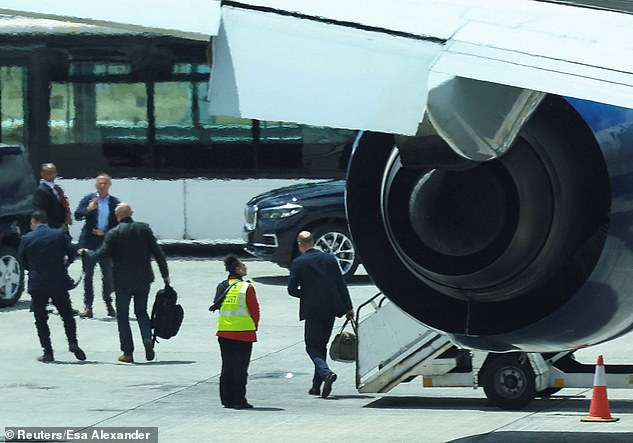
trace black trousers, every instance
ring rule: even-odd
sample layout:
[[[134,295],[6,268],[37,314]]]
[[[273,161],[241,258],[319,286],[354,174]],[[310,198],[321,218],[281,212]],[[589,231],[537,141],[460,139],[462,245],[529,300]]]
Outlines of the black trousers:
[[[227,407],[231,407],[247,403],[246,396],[246,388],[248,373],[248,368],[250,361],[252,349],[252,342],[249,342],[218,337],[221,352],[222,364],[219,387],[221,403]]]
[[[47,305],[50,300],[57,310],[62,319],[65,331],[69,344],[77,344],[77,330],[69,295],[67,290],[57,289],[50,289],[48,290],[39,290],[31,292],[32,302],[32,308],[35,319],[35,324],[40,343],[45,353],[52,353],[52,347],[50,337],[50,330],[47,322],[48,318]]]
[[[117,290],[116,295],[116,315],[121,349],[124,354],[132,356],[134,349],[133,340],[129,318],[129,308],[132,300],[134,304],[134,311],[143,341],[150,340],[152,336],[151,329],[151,321],[147,309],[150,284],[144,284],[135,289]]]
[[[314,371],[312,385],[315,388],[319,388],[324,378],[332,372],[328,366],[326,361],[327,357],[327,347],[332,331],[335,320],[335,317],[324,319],[306,319],[304,327],[304,339],[307,353],[311,359],[314,365]]]
[[[113,281],[113,266],[111,258],[107,256],[103,257],[96,263],[82,257],[82,266],[84,274],[84,308],[92,308],[94,300],[94,287],[93,282],[95,269],[97,264],[100,266],[102,277],[102,296],[105,303],[110,305],[112,302],[112,297],[111,295],[114,290]],[[102,237],[96,237],[102,240],[97,240],[94,245],[91,245],[90,250],[96,250],[103,242]]]

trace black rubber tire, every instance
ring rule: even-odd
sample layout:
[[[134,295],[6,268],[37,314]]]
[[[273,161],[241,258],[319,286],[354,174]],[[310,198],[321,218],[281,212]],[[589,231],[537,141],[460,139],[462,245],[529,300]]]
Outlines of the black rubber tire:
[[[313,228],[313,237],[315,242],[315,246],[325,251],[335,255],[342,273],[345,278],[351,277],[354,274],[360,263],[358,253],[353,243],[351,236],[347,227],[341,224],[327,224]],[[325,244],[331,244],[334,241],[333,247],[339,251],[326,250]]]
[[[480,377],[480,383],[491,404],[505,410],[518,410],[522,409],[531,403],[536,395],[535,386],[535,375],[528,360],[520,354],[514,353],[510,354],[490,354],[489,358],[482,370]]]
[[[9,246],[0,246],[0,308],[14,306],[20,298],[24,288],[24,271],[18,260],[16,250]],[[17,285],[16,283],[17,276]]]

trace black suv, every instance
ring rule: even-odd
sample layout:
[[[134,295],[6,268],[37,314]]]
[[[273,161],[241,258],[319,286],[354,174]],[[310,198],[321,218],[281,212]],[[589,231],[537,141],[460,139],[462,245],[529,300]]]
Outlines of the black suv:
[[[272,190],[254,197],[246,204],[245,213],[244,238],[247,244],[246,250],[259,258],[277,263],[283,267],[289,268],[292,260],[298,253],[296,239],[299,232],[305,230],[312,232],[315,242],[315,247],[335,255],[343,274],[349,276],[353,275],[359,264],[359,259],[351,239],[347,225],[344,199],[345,187],[345,180],[332,180],[326,181],[295,185]]]
[[[32,202],[32,195],[35,189],[35,181],[32,170],[26,158],[23,148],[17,145],[8,145],[0,144],[0,308],[14,305],[19,299],[22,293],[24,285],[24,272],[17,259],[17,251],[19,244],[21,232],[26,232],[29,228],[30,215],[33,209]]]

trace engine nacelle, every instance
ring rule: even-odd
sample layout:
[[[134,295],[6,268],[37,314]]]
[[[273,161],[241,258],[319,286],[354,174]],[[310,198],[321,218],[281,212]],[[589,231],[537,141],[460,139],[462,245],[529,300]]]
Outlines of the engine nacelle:
[[[633,320],[633,111],[589,102],[548,96],[524,127],[511,149],[499,158],[484,162],[434,162],[438,149],[437,138],[429,137],[403,141],[386,134],[364,133],[357,142],[348,171],[347,208],[351,232],[364,265],[379,288],[400,307],[429,327],[445,332],[461,346],[500,352],[516,350],[548,352],[579,348],[615,338],[630,330]]]

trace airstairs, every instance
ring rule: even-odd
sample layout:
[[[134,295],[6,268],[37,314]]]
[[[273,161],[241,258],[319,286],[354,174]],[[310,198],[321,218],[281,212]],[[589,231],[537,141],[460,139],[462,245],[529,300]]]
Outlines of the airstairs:
[[[381,294],[377,294],[358,308],[357,318],[363,318],[357,325],[358,347],[358,357],[356,365],[356,382],[359,392],[387,392],[400,383],[427,372],[429,361],[435,361],[434,366],[439,365],[433,372],[448,372],[459,365],[459,354],[443,358],[438,358],[455,347],[445,335],[427,328],[398,308]],[[361,317],[368,309],[374,309],[365,318]]]

